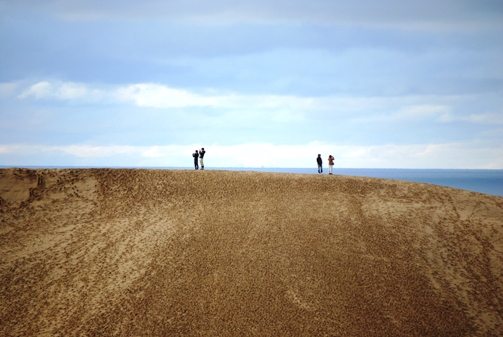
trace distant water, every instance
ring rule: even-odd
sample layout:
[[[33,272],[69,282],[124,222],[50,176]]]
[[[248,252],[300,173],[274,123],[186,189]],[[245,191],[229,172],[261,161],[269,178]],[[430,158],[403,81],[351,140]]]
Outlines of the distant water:
[[[503,170],[457,169],[382,169],[334,168],[333,173],[337,175],[361,176],[401,180],[439,185],[488,194],[503,196]],[[207,167],[208,170],[227,170],[288,173],[305,174],[317,174],[317,167],[309,168],[211,168]],[[141,167],[148,169],[179,169],[188,170],[193,168],[181,167]],[[30,166],[29,168],[89,168],[87,167],[54,167]],[[139,167],[115,167],[118,168],[141,168]],[[324,167],[324,174],[327,174],[328,168]],[[11,166],[0,166],[0,168],[5,168]]]
[[[472,169],[468,170],[460,169],[363,169],[347,168],[349,169],[334,168],[333,173],[338,175],[361,176],[401,180],[425,183],[450,187],[500,196],[503,196],[503,170],[484,170]],[[224,168],[227,170],[240,170],[270,172],[279,172],[305,174],[317,174],[317,167],[312,168]],[[328,174],[328,168],[324,168],[324,174]]]

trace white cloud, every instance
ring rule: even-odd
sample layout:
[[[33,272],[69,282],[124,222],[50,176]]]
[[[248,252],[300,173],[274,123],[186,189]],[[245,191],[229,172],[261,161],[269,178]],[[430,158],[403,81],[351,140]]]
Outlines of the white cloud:
[[[49,82],[44,81],[35,84],[30,87],[22,92],[18,97],[19,98],[23,98],[34,97],[37,99],[43,98],[48,99],[46,98],[51,98],[54,96],[53,87]]]
[[[222,106],[224,98],[216,96],[204,96],[191,93],[185,90],[175,89],[160,85],[154,84],[136,84],[125,87],[117,88],[115,95],[119,101],[132,101],[138,106],[143,107],[166,108],[198,107],[218,106]]]
[[[77,145],[72,145],[68,146],[58,146],[40,147],[41,151],[48,152],[60,152],[69,155],[82,158],[100,158],[109,157],[117,155],[123,155],[134,156],[142,154],[142,148],[133,146],[99,146]]]
[[[245,95],[227,92],[221,93],[209,89],[200,93],[153,83],[140,83],[116,87],[98,88],[84,83],[42,81],[28,87],[18,96],[19,100],[30,98],[52,100],[74,101],[91,103],[132,104],[139,107],[165,109],[199,107],[229,109],[247,111],[254,115],[261,112],[269,114],[274,110],[274,115],[269,119],[278,122],[300,122],[304,120],[307,113],[317,111],[324,111],[333,115],[347,114],[355,122],[372,123],[372,122],[429,120],[442,123],[461,121],[473,123],[498,124],[503,123],[503,113],[483,113],[467,115],[458,115],[453,112],[453,106],[461,106],[465,100],[474,99],[469,97],[447,96],[433,96],[362,97],[340,96],[308,97],[300,97],[289,95]],[[5,85],[5,91],[12,90],[13,85]]]
[[[33,149],[37,147],[35,146],[29,146],[17,145],[13,144],[15,145],[0,145],[0,155],[5,155],[10,154],[21,153],[25,154],[30,152]]]
[[[205,164],[209,167],[275,167],[292,168],[315,167],[315,158],[319,152],[325,160],[331,153],[335,158],[335,166],[341,168],[439,168],[480,169],[503,169],[503,146],[490,146],[482,144],[460,143],[397,145],[393,144],[374,146],[341,145],[316,142],[302,145],[275,145],[267,143],[249,143],[225,146],[216,144],[203,145],[199,144],[156,146],[103,146],[81,145],[57,146],[0,145],[0,158],[37,154],[41,156],[47,155],[51,158],[57,157],[62,162],[52,162],[48,165],[70,165],[76,161],[81,163],[83,159],[86,166],[99,165],[106,165],[108,159],[116,165],[118,161],[124,166],[190,167],[192,163],[191,153],[204,146],[207,152]]]
[[[451,107],[444,105],[431,105],[428,104],[424,105],[420,105],[408,106],[404,107],[398,112],[397,117],[414,118],[422,118],[434,116],[442,116],[451,112]]]
[[[499,112],[501,113],[490,113],[474,114],[461,118],[461,120],[470,122],[474,123],[489,124],[503,124],[503,112]]]
[[[445,105],[434,105],[430,104],[412,105],[409,104],[412,97],[397,99],[391,99],[389,100],[382,98],[373,105],[375,106],[379,106],[386,111],[385,113],[375,114],[368,114],[363,117],[357,117],[352,120],[362,122],[393,121],[403,120],[414,121],[428,119],[440,122],[449,122],[453,119],[451,115],[452,107]],[[396,106],[389,105],[389,101],[392,101]],[[422,98],[426,101],[432,98],[424,97]],[[398,112],[396,110],[398,106]]]
[[[77,100],[91,102],[105,101],[112,103],[131,103],[139,107],[162,108],[210,107],[219,108],[252,109],[282,109],[302,111],[307,110],[326,110],[336,112],[347,112],[368,111],[372,109],[379,109],[389,111],[389,109],[399,107],[399,112],[370,118],[377,119],[420,118],[449,113],[451,109],[448,105],[414,104],[423,100],[438,100],[438,97],[417,96],[397,97],[346,97],[334,96],[312,97],[301,97],[289,95],[245,95],[227,92],[219,93],[214,90],[208,90],[202,93],[197,93],[186,90],[153,83],[141,83],[113,88],[94,88],[89,85],[78,83],[49,82],[43,81],[30,86],[17,97],[23,99],[33,97],[37,99]],[[283,120],[301,119],[301,114],[284,113],[277,116],[278,120]]]
[[[461,121],[480,124],[503,124],[503,113],[489,113],[471,114],[466,116],[462,115],[457,115],[452,112],[452,107],[447,105],[427,105],[422,105],[406,106],[400,109],[399,113],[392,113],[388,115],[383,115],[374,117],[370,117],[367,119],[380,120],[392,120],[405,119],[409,120],[426,119],[436,120],[437,122],[446,123]]]
[[[114,89],[108,89],[92,88],[88,85],[77,83],[63,83],[59,82],[53,83],[43,81],[30,86],[17,97],[23,99],[30,98],[51,100],[52,99],[70,101],[74,100],[85,101],[94,103],[100,101],[120,103],[131,103],[139,107],[160,108],[214,107],[219,108],[246,108],[269,109],[278,108],[297,109],[326,108],[328,102],[326,98],[319,99],[290,96],[268,95],[240,95],[232,93],[216,94],[214,92],[199,94],[182,89],[173,88],[162,85],[150,83],[141,83],[118,87]],[[279,119],[292,118],[291,116],[283,114]]]
[[[134,104],[141,107],[164,108],[205,107],[234,108],[259,108],[263,109],[276,108],[291,108],[298,109],[315,107],[317,102],[312,98],[301,98],[293,96],[263,95],[239,95],[232,93],[227,93],[222,95],[208,94],[198,94],[184,90],[172,88],[157,84],[136,84],[119,88],[115,91],[114,95],[118,101],[127,102],[134,102]]]
[[[87,85],[79,83],[68,82],[64,83],[60,82],[51,83],[47,81],[43,81],[37,83],[22,91],[22,93],[16,97],[20,99],[32,98],[39,99],[44,99],[51,100],[49,99],[64,100],[80,100],[84,99],[90,101],[95,101],[98,97],[102,95],[98,89],[90,90]]]
[[[82,98],[88,95],[88,90],[84,85],[73,83],[63,83],[57,90],[55,94],[55,97],[62,100],[72,100]]]

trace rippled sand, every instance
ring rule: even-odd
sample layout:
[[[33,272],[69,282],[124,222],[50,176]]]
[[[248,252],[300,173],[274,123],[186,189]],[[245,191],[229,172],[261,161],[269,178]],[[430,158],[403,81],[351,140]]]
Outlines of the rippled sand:
[[[24,170],[0,169],[0,336],[303,336],[499,336],[503,330],[503,198],[430,185],[371,178],[248,172],[100,169],[80,170]]]

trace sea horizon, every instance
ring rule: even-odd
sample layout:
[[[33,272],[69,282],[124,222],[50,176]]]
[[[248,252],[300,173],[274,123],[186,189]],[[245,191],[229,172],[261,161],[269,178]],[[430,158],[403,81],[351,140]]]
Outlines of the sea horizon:
[[[494,195],[503,197],[503,169],[439,169],[429,168],[425,169],[409,168],[333,168],[333,175],[363,176],[368,177],[407,181],[430,184],[449,187],[476,192]],[[191,167],[157,167],[135,166],[50,166],[32,165],[28,166],[1,165],[0,168],[51,169],[149,169],[158,170],[156,169],[174,170],[195,170]],[[298,174],[317,174],[317,168],[283,168],[261,167],[207,167],[206,170],[250,171],[283,173]],[[324,168],[323,174],[328,174],[328,167]]]

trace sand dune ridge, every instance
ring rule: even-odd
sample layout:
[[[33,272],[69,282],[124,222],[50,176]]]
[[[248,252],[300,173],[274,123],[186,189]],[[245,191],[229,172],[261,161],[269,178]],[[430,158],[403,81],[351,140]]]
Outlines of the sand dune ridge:
[[[0,335],[158,336],[181,335],[236,336],[240,335],[271,336],[499,336],[503,329],[503,198],[431,185],[371,178],[248,172],[103,169],[45,170],[3,169],[0,176]]]

